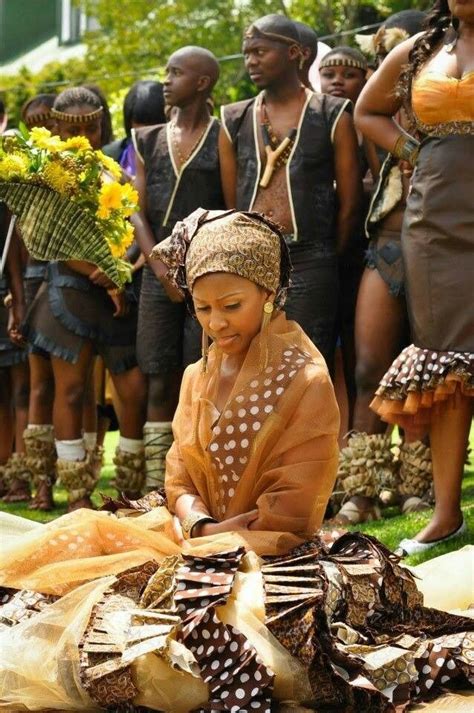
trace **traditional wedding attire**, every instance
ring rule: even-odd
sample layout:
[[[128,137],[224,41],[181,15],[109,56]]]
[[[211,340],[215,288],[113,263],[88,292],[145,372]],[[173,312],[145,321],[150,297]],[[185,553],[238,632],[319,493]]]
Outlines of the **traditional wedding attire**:
[[[146,181],[147,207],[146,214],[156,242],[160,242],[170,234],[175,223],[202,206],[208,209],[220,209],[225,206],[221,185],[218,151],[219,122],[212,118],[197,144],[181,167],[177,167],[173,154],[173,137],[171,124],[146,127],[132,131],[137,158],[144,166]],[[137,336],[137,355],[140,368],[145,374],[154,375],[178,371],[200,358],[200,331],[182,303],[171,301],[164,288],[148,265],[144,266],[141,288]]]
[[[334,137],[339,120],[344,113],[352,110],[350,101],[306,90],[305,100],[293,145],[284,169],[292,218],[292,232],[285,237],[289,247],[293,268],[292,285],[287,304],[287,315],[299,323],[331,366],[334,354],[338,291],[338,265],[335,240],[337,208],[335,184]],[[265,150],[260,130],[260,115],[263,97],[262,92],[256,97],[222,107],[222,125],[235,150],[237,163],[237,186],[236,207],[240,210],[256,210],[255,205],[261,193],[272,190],[271,185],[263,190],[259,186],[265,154]]]
[[[474,165],[471,159],[474,149],[474,72],[469,72],[459,80],[436,72],[422,71],[412,82],[411,111],[419,132],[425,135],[416,164],[407,201],[402,238],[408,305],[413,344],[404,349],[382,380],[372,406],[384,420],[406,426],[423,428],[429,423],[431,411],[438,403],[455,402],[458,394],[474,396],[474,319],[472,305],[472,276],[474,272]]]
[[[312,535],[320,526],[337,468],[338,411],[324,360],[300,328],[281,313],[254,339],[227,402],[220,413],[215,404],[221,353],[211,347],[206,373],[201,362],[186,369],[174,425],[175,442],[168,457],[166,490],[171,511],[181,493],[197,493],[217,520],[258,508],[258,530],[246,530],[190,540],[180,547],[175,538],[170,513],[159,497],[147,513],[121,518],[106,512],[76,511],[44,526],[8,516],[0,517],[3,544],[0,565],[3,605],[0,609],[0,698],[5,704],[93,711],[100,706],[135,712],[138,706],[174,712],[196,710],[269,711],[276,700],[293,700],[312,707],[331,706],[339,710],[390,711],[413,696],[423,696],[454,679],[466,687],[472,656],[474,620],[424,609],[413,578],[382,545],[363,535],[349,534],[338,540],[329,552]]]

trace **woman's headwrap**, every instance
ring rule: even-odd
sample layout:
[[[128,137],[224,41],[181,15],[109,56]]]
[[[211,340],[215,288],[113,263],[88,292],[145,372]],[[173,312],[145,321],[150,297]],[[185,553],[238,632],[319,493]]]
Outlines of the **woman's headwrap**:
[[[197,278],[210,273],[225,272],[243,277],[276,294],[275,303],[280,308],[284,303],[290,280],[291,265],[287,246],[278,227],[260,213],[231,210],[223,211],[210,211],[198,209],[189,216],[175,225],[171,236],[154,247],[151,257],[162,261],[168,268],[166,278],[183,293],[186,300],[190,303],[193,286]]]

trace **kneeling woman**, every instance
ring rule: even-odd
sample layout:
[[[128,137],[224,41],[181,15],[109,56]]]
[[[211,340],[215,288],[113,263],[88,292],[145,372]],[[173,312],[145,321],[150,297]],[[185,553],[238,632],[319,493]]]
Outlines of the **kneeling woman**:
[[[129,704],[167,711],[188,711],[203,707],[228,711],[253,710],[270,711],[273,699],[303,701],[317,708],[382,711],[432,689],[440,670],[443,684],[455,678],[466,684],[468,632],[474,628],[472,620],[424,610],[412,577],[381,545],[360,535],[345,535],[327,552],[314,534],[321,524],[337,468],[338,411],[324,361],[306,335],[280,311],[289,281],[289,260],[284,240],[274,225],[255,213],[197,211],[175,228],[172,236],[154,249],[168,268],[168,277],[191,298],[204,335],[202,360],[186,370],[174,424],[175,441],[167,460],[166,487],[169,510],[155,493],[134,504],[149,511],[134,517],[116,517],[108,513],[79,510],[44,526],[4,516],[0,521],[4,544],[0,562],[0,584],[16,589],[33,589],[41,594],[9,591],[0,610],[0,620],[13,624],[0,637],[1,702],[35,708],[67,707],[80,710]],[[429,657],[434,643],[421,632],[437,638],[436,656]]]

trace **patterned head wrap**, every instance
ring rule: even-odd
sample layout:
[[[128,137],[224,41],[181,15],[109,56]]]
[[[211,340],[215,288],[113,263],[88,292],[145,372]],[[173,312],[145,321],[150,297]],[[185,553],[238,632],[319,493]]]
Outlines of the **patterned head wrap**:
[[[184,220],[177,223],[170,237],[158,244],[152,251],[152,258],[159,259],[168,266],[167,279],[181,291],[189,303],[194,283],[200,277],[209,273],[224,272],[241,276],[276,294],[275,304],[281,307],[284,303],[289,283],[291,267],[287,246],[278,227],[262,215],[254,212],[243,212],[234,210],[222,211],[208,211],[199,208]]]

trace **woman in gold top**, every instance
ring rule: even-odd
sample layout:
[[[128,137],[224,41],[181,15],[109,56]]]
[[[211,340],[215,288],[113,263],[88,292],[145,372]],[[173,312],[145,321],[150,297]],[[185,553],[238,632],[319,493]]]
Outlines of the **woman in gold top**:
[[[460,504],[461,480],[472,413],[472,397],[474,393],[474,322],[472,306],[472,275],[474,271],[474,212],[472,200],[474,193],[474,164],[471,159],[474,149],[474,0],[438,0],[428,18],[425,32],[403,43],[392,52],[361,95],[357,109],[357,125],[367,136],[414,167],[404,224],[402,242],[405,265],[410,320],[414,344],[403,351],[382,380],[372,407],[387,421],[429,431],[432,455],[436,505],[431,522],[412,540],[402,540],[399,548],[406,554],[422,551],[465,530]],[[412,118],[414,128],[424,137],[420,144],[397,125],[391,118],[403,103]]]

